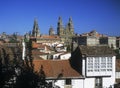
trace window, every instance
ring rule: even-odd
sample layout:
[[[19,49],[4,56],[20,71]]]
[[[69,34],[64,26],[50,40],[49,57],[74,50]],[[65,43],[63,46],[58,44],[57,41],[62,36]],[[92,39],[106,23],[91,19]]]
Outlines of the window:
[[[98,57],[96,57],[94,61],[95,61],[94,66],[94,71],[99,71],[100,69],[100,58]]]
[[[101,71],[106,71],[106,58],[105,57],[101,57]]]
[[[88,72],[92,72],[93,70],[93,58],[92,57],[88,57],[87,62],[87,66]]]
[[[102,78],[101,77],[97,77],[96,79],[95,77],[95,88],[102,88]]]
[[[66,79],[66,83],[65,81],[66,85],[71,85],[71,79]]]
[[[112,71],[112,57],[108,57],[107,60],[107,71]]]
[[[112,71],[112,57],[88,57],[86,63],[87,61],[87,72],[94,72],[92,71],[97,72],[98,75],[99,73],[99,72],[103,72],[103,73],[107,71]],[[103,75],[101,73],[99,74]]]

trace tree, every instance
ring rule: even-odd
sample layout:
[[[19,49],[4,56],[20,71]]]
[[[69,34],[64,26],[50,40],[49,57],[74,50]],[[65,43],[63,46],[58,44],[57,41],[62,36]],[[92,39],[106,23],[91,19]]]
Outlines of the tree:
[[[117,50],[114,50],[116,54],[116,58],[119,59],[120,59],[120,50],[119,49],[115,49]]]

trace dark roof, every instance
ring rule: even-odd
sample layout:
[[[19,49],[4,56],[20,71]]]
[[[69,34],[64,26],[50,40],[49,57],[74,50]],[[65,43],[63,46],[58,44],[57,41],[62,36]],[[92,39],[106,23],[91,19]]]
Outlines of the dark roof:
[[[63,74],[62,78],[81,78],[82,76],[76,71],[72,68],[69,62],[69,60],[33,60],[34,68],[35,71],[39,72],[42,65],[43,69],[43,70],[47,78],[57,78],[59,74],[63,73],[61,74]]]
[[[115,55],[115,53],[110,47],[106,46],[86,46],[82,45],[80,46],[79,46],[81,53],[86,55],[89,56],[109,56],[107,55],[111,56]]]

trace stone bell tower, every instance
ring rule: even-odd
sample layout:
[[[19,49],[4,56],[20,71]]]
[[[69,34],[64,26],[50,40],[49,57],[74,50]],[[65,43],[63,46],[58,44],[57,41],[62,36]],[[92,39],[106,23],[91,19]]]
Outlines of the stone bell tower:
[[[32,32],[32,36],[36,37],[40,36],[40,31],[37,20],[36,18],[34,21],[34,23]]]

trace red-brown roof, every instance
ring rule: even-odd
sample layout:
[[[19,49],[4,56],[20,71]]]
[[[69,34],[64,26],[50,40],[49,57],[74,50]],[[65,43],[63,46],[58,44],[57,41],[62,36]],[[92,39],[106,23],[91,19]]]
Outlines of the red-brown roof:
[[[39,45],[37,43],[33,42],[32,43],[32,48],[38,48]]]
[[[120,59],[116,59],[116,71],[119,72],[120,72]]]
[[[32,55],[48,55],[48,53],[41,52],[37,50],[32,50]]]
[[[40,36],[40,38],[44,38],[47,39],[45,38],[54,39],[60,39],[60,37],[59,36],[49,35],[42,35],[44,36]]]
[[[62,72],[63,76],[62,78],[78,78],[82,77],[79,73],[72,68],[69,62],[69,60],[33,60],[34,68],[35,71],[39,72],[42,65],[43,67],[43,71],[44,71],[47,78],[57,78],[59,74],[61,74]]]
[[[56,35],[43,35],[42,36],[32,37],[29,38],[33,39],[37,39],[35,38],[40,39],[55,39],[60,40],[60,37]]]

